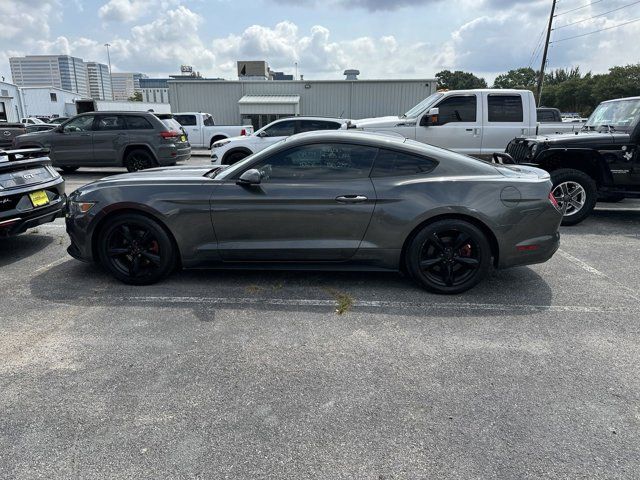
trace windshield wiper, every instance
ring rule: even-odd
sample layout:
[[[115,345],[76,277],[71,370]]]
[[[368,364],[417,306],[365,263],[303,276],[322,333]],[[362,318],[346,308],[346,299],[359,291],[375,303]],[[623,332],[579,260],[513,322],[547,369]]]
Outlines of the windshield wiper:
[[[208,177],[214,179],[218,174],[227,169],[230,165],[224,165],[215,168],[206,173],[206,176],[210,176]]]

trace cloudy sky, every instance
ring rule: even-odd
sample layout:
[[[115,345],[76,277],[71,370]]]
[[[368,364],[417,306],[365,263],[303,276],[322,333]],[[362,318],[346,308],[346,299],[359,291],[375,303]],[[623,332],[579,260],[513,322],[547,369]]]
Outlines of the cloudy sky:
[[[341,78],[344,68],[359,68],[362,78],[430,78],[441,69],[462,69],[484,76],[490,81],[498,74],[511,68],[539,64],[539,43],[548,18],[551,0],[91,0],[1,0],[0,33],[0,74],[11,80],[7,57],[28,54],[69,54],[106,63],[105,42],[111,43],[111,60],[114,71],[140,71],[155,77],[178,73],[180,64],[189,64],[207,76],[235,79],[235,60],[266,59],[273,69],[293,73],[295,61],[307,79]],[[640,2],[632,0],[560,0],[553,39],[560,40],[550,48],[550,67],[580,66],[585,71],[601,72],[614,65],[640,62],[640,22],[571,40],[563,39],[609,27],[640,17]]]

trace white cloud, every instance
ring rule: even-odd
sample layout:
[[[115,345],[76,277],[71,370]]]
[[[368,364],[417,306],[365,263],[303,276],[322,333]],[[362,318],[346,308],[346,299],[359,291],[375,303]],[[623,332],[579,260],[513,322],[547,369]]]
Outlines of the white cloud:
[[[177,1],[167,0],[110,0],[99,8],[98,13],[99,17],[104,21],[121,22],[132,22],[147,16],[151,13],[158,11],[162,11],[177,3]]]

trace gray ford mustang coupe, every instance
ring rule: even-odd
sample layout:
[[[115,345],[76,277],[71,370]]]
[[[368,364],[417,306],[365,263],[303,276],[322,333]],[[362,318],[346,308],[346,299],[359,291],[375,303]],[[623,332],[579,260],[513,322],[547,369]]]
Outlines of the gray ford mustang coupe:
[[[177,268],[223,268],[405,271],[423,287],[438,293],[460,293],[472,287],[484,278],[491,267],[503,268],[547,261],[559,247],[559,227],[562,217],[551,191],[552,185],[547,172],[531,167],[493,164],[398,137],[358,132],[330,132],[310,132],[292,136],[229,167],[191,166],[160,168],[109,177],[77,189],[69,198],[66,225],[72,242],[67,252],[77,259],[96,262],[122,282],[140,285],[159,281]]]

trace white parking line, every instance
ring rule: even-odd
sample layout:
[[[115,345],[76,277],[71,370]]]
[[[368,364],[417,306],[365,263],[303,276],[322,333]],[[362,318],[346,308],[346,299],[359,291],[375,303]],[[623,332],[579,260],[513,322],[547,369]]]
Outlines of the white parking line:
[[[32,273],[34,274],[38,274],[48,270],[58,265],[63,263],[68,260],[71,260],[71,257],[67,256],[60,258],[57,260],[37,269]]]
[[[560,248],[557,253],[572,263],[576,265],[586,271],[592,274],[602,277],[607,277],[607,275],[601,272],[595,268],[591,266],[585,262],[577,258],[565,251]]]
[[[588,313],[611,313],[630,312],[629,306],[590,306],[568,305],[538,305],[474,303],[466,302],[413,302],[391,301],[361,301],[355,300],[352,306],[356,308],[381,308],[402,309],[442,310],[495,311],[516,313],[557,312]],[[252,305],[314,307],[336,307],[336,301],[328,299],[294,299],[272,298],[228,297],[163,296],[122,296],[106,298],[120,305],[129,304],[156,304],[160,305],[179,304],[241,306]],[[105,301],[104,297],[84,297],[83,300],[98,304]],[[640,313],[640,308],[636,310]]]

